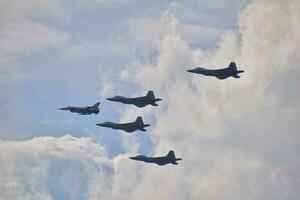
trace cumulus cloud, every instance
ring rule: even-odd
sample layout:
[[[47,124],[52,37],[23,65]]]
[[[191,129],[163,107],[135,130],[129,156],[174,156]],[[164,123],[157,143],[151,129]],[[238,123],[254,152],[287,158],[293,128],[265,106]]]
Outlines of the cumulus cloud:
[[[163,199],[235,199],[264,199],[268,197],[275,199],[280,199],[284,198],[297,199],[300,191],[293,186],[300,184],[299,175],[296,171],[300,163],[297,157],[299,137],[297,133],[299,116],[299,93],[294,84],[298,76],[292,75],[299,72],[299,57],[296,53],[300,50],[299,41],[299,28],[296,24],[300,22],[300,18],[298,10],[300,5],[298,1],[253,1],[239,15],[239,26],[238,31],[229,30],[223,35],[221,40],[213,50],[197,49],[190,47],[188,42],[183,38],[179,28],[177,19],[170,12],[169,30],[157,44],[158,57],[155,61],[139,63],[122,73],[132,75],[126,76],[127,80],[132,80],[143,88],[151,88],[163,95],[164,100],[158,111],[153,113],[144,113],[154,117],[156,122],[151,133],[153,139],[156,146],[156,154],[161,154],[172,148],[185,159],[173,175],[165,171],[147,170],[142,180],[140,191],[136,190],[135,195],[145,199],[156,190],[155,185],[167,185],[169,193],[164,190],[156,196]],[[226,67],[230,61],[236,61],[239,67],[246,71],[240,79],[230,79],[221,81],[208,77],[188,74],[184,71],[191,66]],[[288,90],[293,87],[294,95],[282,96],[282,91]],[[291,105],[286,97],[295,99]],[[127,112],[132,115],[132,110]],[[151,192],[147,192],[149,187]]]
[[[95,188],[97,188],[97,198],[105,196],[107,192],[111,190],[111,186],[114,170],[112,161],[108,159],[105,150],[101,145],[94,143],[88,138],[77,138],[67,135],[59,138],[49,137],[38,137],[30,140],[17,142],[7,141],[0,141],[0,150],[1,148],[0,159],[1,164],[0,171],[1,175],[0,188],[0,199],[92,199],[96,199],[94,196]]]
[[[78,138],[68,135],[56,138],[44,136],[22,141],[8,141],[0,140],[0,173],[1,177],[0,184],[0,199],[26,199],[30,200],[41,199],[45,199],[49,200],[60,199],[70,200],[77,199],[87,199],[91,200],[102,199],[128,199],[135,187],[139,184],[139,180],[142,175],[142,169],[129,159],[127,154],[118,155],[112,159],[108,158],[106,151],[101,144],[93,142],[91,138],[86,137]]]
[[[227,30],[213,49],[192,48],[193,36],[189,41],[183,35],[180,23],[171,10],[160,23],[163,23],[164,31],[161,36],[141,38],[154,45],[157,56],[146,61],[135,61],[132,67],[121,72],[122,78],[140,86],[141,92],[152,88],[163,100],[158,107],[141,110],[130,108],[121,119],[132,119],[138,115],[154,118],[149,135],[155,147],[154,155],[163,155],[170,149],[175,150],[176,154],[183,159],[178,166],[169,165],[162,167],[135,162],[127,159],[128,155],[119,155],[112,159],[108,159],[104,149],[87,138],[75,138],[68,136],[58,138],[46,137],[20,142],[1,141],[0,146],[1,176],[0,189],[4,199],[130,199],[206,199],[210,200],[229,199],[290,199],[295,200],[299,198],[300,176],[299,172],[300,162],[297,156],[299,149],[299,116],[300,110],[298,85],[299,85],[299,43],[300,3],[296,1],[259,1],[254,0],[239,15],[238,30]],[[232,60],[236,61],[239,67],[245,71],[241,79],[229,79],[222,81],[209,77],[189,74],[185,70],[192,66],[225,67]],[[139,142],[134,135],[124,138],[125,147],[131,154],[137,151]],[[140,33],[130,28],[131,34]],[[106,87],[114,88],[114,85]]]

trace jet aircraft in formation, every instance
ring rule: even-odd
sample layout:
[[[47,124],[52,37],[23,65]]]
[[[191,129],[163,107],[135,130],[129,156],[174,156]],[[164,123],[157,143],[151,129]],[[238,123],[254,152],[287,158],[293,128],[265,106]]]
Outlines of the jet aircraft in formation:
[[[239,73],[243,73],[245,71],[241,70],[237,70],[237,68],[235,62],[231,62],[227,68],[219,69],[208,69],[200,67],[195,68],[193,69],[187,70],[188,72],[205,75],[206,76],[213,76],[217,78],[222,80],[227,78],[229,77],[240,78]]]
[[[238,70],[236,66],[235,62],[231,62],[227,68],[217,69],[208,69],[200,67],[188,70],[187,71],[192,73],[201,74],[207,76],[213,76],[221,80],[225,79],[229,77],[240,78],[239,73],[243,73],[243,70]],[[134,105],[138,107],[144,107],[148,105],[158,106],[157,101],[161,101],[163,99],[157,98],[156,99],[152,90],[151,90],[144,96],[132,98],[120,96],[115,96],[111,98],[107,98],[107,100],[124,103],[125,104],[130,104]],[[139,130],[146,131],[145,127],[151,126],[148,124],[144,124],[142,117],[138,116],[134,122],[124,123],[105,122],[96,124],[99,126],[115,129],[122,130],[129,133]],[[150,157],[142,155],[138,155],[134,157],[129,158],[133,160],[142,161],[148,163],[154,163],[161,166],[162,165],[171,164],[178,165],[177,161],[182,160],[181,158],[176,158],[174,151],[170,150],[166,156],[156,157]],[[74,107],[70,106],[68,107],[60,108],[60,110],[69,110],[67,111],[78,113],[82,115],[98,114],[100,111],[99,107],[100,103],[99,102],[92,106],[82,107]]]
[[[176,158],[175,154],[173,150],[170,150],[166,156],[156,157],[150,157],[142,155],[139,155],[134,157],[130,157],[130,159],[134,160],[141,161],[148,163],[154,163],[161,166],[164,165],[168,164],[172,164],[176,165],[179,164],[176,162],[183,159],[179,158]]]
[[[159,98],[156,99],[154,95],[153,91],[150,90],[146,95],[146,96],[131,98],[120,96],[115,96],[111,98],[107,98],[107,100],[124,103],[125,104],[130,104],[134,105],[138,107],[143,107],[148,105],[157,106],[159,105],[155,103],[158,101],[159,101],[163,100]]]
[[[100,111],[100,107],[99,109],[100,102],[97,102],[96,104],[92,106],[82,107],[75,107],[71,106],[60,108],[60,110],[67,110],[71,112],[80,113],[78,114],[83,115],[98,114]]]
[[[129,133],[139,130],[144,131],[146,131],[145,127],[147,127],[151,125],[149,124],[144,124],[143,120],[141,116],[138,116],[134,122],[125,123],[121,123],[107,122],[99,123],[96,125],[109,128],[122,130]]]

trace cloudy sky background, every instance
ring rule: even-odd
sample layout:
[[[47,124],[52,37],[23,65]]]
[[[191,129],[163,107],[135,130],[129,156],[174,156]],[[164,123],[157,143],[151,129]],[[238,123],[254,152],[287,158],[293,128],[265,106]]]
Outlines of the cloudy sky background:
[[[6,1],[0,0],[0,141],[0,199],[92,200],[97,199],[194,199],[221,200],[243,199],[248,200],[282,199],[297,200],[300,195],[300,160],[298,154],[300,150],[299,124],[300,112],[300,26],[300,2],[296,0],[210,1],[180,1],[96,0],[85,1],[51,0]],[[225,67],[233,60],[245,72],[240,80],[231,78],[222,81],[209,77],[193,75],[184,71],[195,66]],[[144,95],[149,89],[153,89],[157,97],[163,98],[158,107],[138,108],[106,101],[105,98],[118,94],[126,96]],[[107,121],[133,121],[138,115],[142,115],[145,122],[152,124],[146,132],[124,133],[95,126],[97,122]],[[135,154],[164,155],[171,149],[183,159],[178,166],[169,165],[162,167],[132,161],[127,157]],[[100,115],[83,116],[56,110],[60,107],[70,105],[92,105],[97,101],[102,101]]]

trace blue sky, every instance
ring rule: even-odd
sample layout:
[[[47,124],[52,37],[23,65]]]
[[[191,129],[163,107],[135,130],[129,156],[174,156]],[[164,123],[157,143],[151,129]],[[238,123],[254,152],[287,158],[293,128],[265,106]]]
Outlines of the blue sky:
[[[50,31],[54,31],[61,34],[65,37],[65,41],[57,46],[39,46],[25,51],[16,59],[11,59],[5,68],[2,76],[7,85],[1,88],[4,95],[2,107],[1,126],[5,131],[1,134],[3,139],[18,140],[29,139],[33,137],[46,135],[57,136],[68,134],[76,136],[86,136],[92,134],[94,139],[101,140],[103,144],[107,144],[108,152],[114,155],[122,151],[120,144],[120,135],[114,131],[104,130],[94,125],[98,122],[105,120],[120,121],[120,115],[127,107],[104,101],[108,95],[121,94],[131,96],[136,94],[143,95],[148,90],[141,90],[137,84],[120,80],[119,73],[135,61],[154,59],[157,55],[155,48],[136,40],[130,31],[132,25],[132,21],[142,19],[159,21],[170,5],[170,1],[145,2],[139,1],[132,2],[100,3],[95,2],[72,4],[65,2],[59,17],[45,13],[33,8],[27,8],[31,11],[26,14],[29,20],[47,27]],[[238,9],[246,5],[245,3],[237,3],[231,8],[232,0],[225,3],[214,3],[204,2],[204,6],[192,1],[186,3],[179,3],[171,11],[184,23],[221,30],[212,36],[215,38],[209,39],[210,43],[201,41],[191,45],[213,48],[223,32],[227,29],[235,28]],[[57,110],[57,108],[68,105],[91,105],[97,101],[101,101],[102,113],[98,116],[78,116]],[[114,82],[114,89],[107,95],[102,94],[103,81]],[[141,140],[148,144],[147,136],[140,136]],[[205,18],[210,18],[209,23]]]
[[[97,0],[85,1],[50,0],[21,2],[14,0],[7,2],[0,0],[1,19],[0,40],[0,109],[0,174],[3,179],[0,183],[0,199],[125,199],[207,199],[212,200],[225,199],[299,199],[299,170],[300,160],[296,157],[299,150],[299,66],[299,41],[300,4],[296,0],[282,1],[245,1],[231,0],[221,1],[195,0],[179,1]],[[205,66],[214,68],[227,66],[231,61],[235,61],[240,69],[246,70],[241,79],[228,79],[224,81],[189,74],[184,71],[194,66]],[[133,162],[127,157],[135,154],[164,155],[171,148],[184,160],[177,166],[160,167]],[[105,98],[116,95],[133,96],[143,96],[151,88],[160,99],[159,106],[142,108],[106,101]],[[147,132],[137,132],[129,134],[96,126],[99,121],[133,121],[139,115],[143,116],[144,121],[151,124]],[[102,102],[100,115],[82,116],[57,109],[70,105],[79,106],[92,105],[98,101]]]

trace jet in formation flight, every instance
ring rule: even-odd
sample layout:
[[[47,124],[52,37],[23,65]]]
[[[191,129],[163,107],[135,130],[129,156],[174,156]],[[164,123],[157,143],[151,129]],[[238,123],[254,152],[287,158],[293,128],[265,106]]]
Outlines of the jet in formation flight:
[[[170,150],[166,156],[158,157],[150,157],[142,155],[139,155],[134,157],[130,157],[130,159],[134,160],[141,161],[148,163],[154,163],[161,166],[163,165],[170,164],[168,163],[176,165],[179,164],[176,162],[183,159],[179,158],[176,158],[174,151]]]
[[[124,131],[129,133],[133,132],[137,130],[146,131],[145,127],[151,126],[148,124],[144,124],[143,120],[141,116],[138,116],[134,122],[126,123],[118,123],[110,122],[98,123],[97,125],[99,126],[106,127],[114,129],[124,130]]]
[[[143,107],[149,105],[157,106],[159,105],[155,103],[158,101],[160,101],[163,99],[156,99],[154,95],[153,91],[147,91],[149,92],[145,95],[147,96],[138,97],[134,98],[130,98],[121,96],[115,96],[111,98],[107,98],[107,100],[124,103],[125,104],[132,104],[138,107]]]
[[[99,109],[100,102],[97,102],[96,104],[92,106],[82,107],[74,107],[70,106],[68,107],[60,108],[60,110],[67,110],[71,112],[79,113],[81,115],[89,115],[93,113],[94,114],[98,114],[100,111],[100,107]]]
[[[237,70],[237,68],[235,62],[231,62],[227,68],[219,69],[208,69],[200,67],[195,68],[193,69],[187,70],[188,72],[205,75],[206,76],[213,76],[217,78],[222,80],[227,78],[229,77],[240,78],[239,73],[243,73],[245,71],[241,70]]]

